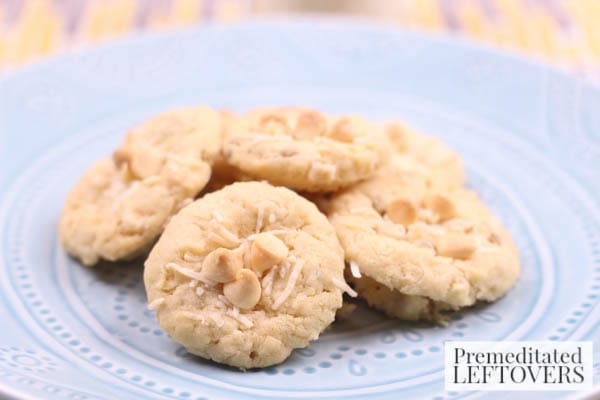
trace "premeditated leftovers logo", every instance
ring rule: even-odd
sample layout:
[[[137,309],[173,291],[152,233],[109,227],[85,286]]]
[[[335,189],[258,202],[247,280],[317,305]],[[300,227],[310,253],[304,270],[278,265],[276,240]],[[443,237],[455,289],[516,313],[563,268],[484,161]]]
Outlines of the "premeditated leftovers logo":
[[[593,376],[593,342],[456,342],[445,343],[445,388],[449,391],[472,390],[506,391],[513,390],[588,390],[592,388]]]

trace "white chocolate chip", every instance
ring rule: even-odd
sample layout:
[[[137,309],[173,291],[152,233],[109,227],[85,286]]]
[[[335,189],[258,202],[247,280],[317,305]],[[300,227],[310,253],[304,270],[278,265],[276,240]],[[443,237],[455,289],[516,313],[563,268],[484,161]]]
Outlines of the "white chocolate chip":
[[[238,272],[236,280],[232,282],[226,283],[223,287],[223,291],[225,298],[235,306],[241,309],[251,309],[259,302],[261,295],[261,285],[255,273],[248,269],[243,269]]]
[[[444,221],[452,218],[457,215],[455,206],[453,202],[447,197],[443,195],[439,194],[432,194],[434,195],[429,195],[424,199],[424,203],[425,207],[431,210],[436,213],[439,217],[440,221]]]
[[[406,129],[400,125],[396,123],[390,123],[386,128],[386,133],[388,138],[390,142],[394,147],[397,152],[402,153],[406,152],[408,150],[408,146],[406,134]]]
[[[388,216],[391,221],[395,223],[405,225],[409,225],[415,222],[417,218],[418,213],[416,208],[410,200],[403,198],[397,198],[391,202],[387,205],[386,210]]]
[[[243,267],[243,262],[241,254],[237,252],[223,248],[220,248],[208,254],[202,264],[202,275],[212,281],[223,283],[229,282],[235,280],[238,273]]]
[[[256,235],[252,244],[250,252],[250,264],[252,269],[257,272],[261,273],[271,268],[275,265],[280,263],[288,256],[289,250],[283,241],[270,233],[261,233],[263,234]]]
[[[354,261],[350,261],[349,264],[351,273],[354,278],[361,278],[362,276],[361,274],[359,265]]]
[[[308,139],[312,139],[321,135],[324,131],[326,127],[326,122],[323,116],[319,113],[315,111],[307,111],[302,113],[298,116],[296,128],[293,135],[297,139],[304,140]]]
[[[162,298],[158,298],[149,303],[147,307],[149,311],[150,310],[155,310],[157,309],[164,303],[165,299],[166,298],[160,297]]]
[[[435,246],[438,254],[442,256],[458,259],[467,259],[474,253],[476,246],[474,239],[470,236],[461,233],[453,232],[449,232],[439,239]]]
[[[211,213],[212,217],[218,222],[223,222],[224,220],[224,218],[222,214],[215,210],[214,209]]]
[[[350,118],[345,117],[340,119],[336,122],[328,133],[328,136],[335,140],[346,143],[352,143],[357,134],[353,129]]]
[[[253,322],[248,318],[245,316],[240,314],[239,309],[234,307],[234,308],[226,310],[226,314],[235,319],[239,322],[245,327],[247,328],[251,328],[253,326]]]
[[[289,134],[291,130],[289,125],[287,121],[284,117],[279,115],[275,113],[265,115],[261,118],[259,123],[261,131],[265,133],[270,135],[285,134]]]
[[[115,150],[112,155],[113,162],[118,166],[122,166],[123,164],[127,164],[127,167],[131,160],[131,155],[127,150],[122,147],[120,147]]]

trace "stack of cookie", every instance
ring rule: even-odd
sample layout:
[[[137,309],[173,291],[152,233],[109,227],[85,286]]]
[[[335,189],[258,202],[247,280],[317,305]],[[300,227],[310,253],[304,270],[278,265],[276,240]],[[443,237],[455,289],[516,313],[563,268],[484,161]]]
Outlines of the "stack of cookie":
[[[364,299],[371,306],[395,318],[442,320],[445,312],[503,296],[515,282],[519,272],[518,254],[507,232],[473,192],[464,188],[464,172],[460,157],[443,144],[396,123],[374,123],[357,116],[331,116],[305,108],[258,109],[241,116],[205,108],[190,108],[165,112],[132,130],[111,157],[94,164],[70,193],[58,229],[65,249],[87,266],[102,260],[115,261],[147,255],[144,278],[149,304],[163,329],[191,353],[239,368],[263,367],[283,362],[295,348],[305,347],[330,325],[343,304],[343,294]]]

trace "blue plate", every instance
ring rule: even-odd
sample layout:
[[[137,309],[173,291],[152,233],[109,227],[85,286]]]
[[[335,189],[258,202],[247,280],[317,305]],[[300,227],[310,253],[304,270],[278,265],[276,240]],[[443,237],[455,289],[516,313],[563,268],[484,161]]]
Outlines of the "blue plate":
[[[0,274],[0,392],[11,398],[88,399],[362,398],[375,399],[391,398],[456,399],[468,397],[507,398],[505,393],[444,392],[443,381],[443,343],[449,340],[595,340],[595,360],[600,360],[600,90],[540,65],[463,42],[347,22],[305,20],[297,22],[251,22],[233,26],[211,26],[189,31],[146,36],[67,55],[14,73],[0,81]],[[91,162],[110,153],[128,128],[163,109],[193,103],[240,110],[259,105],[306,104],[331,112],[361,112],[372,118],[403,117],[420,129],[440,136],[465,156],[470,186],[477,190],[512,232],[520,250],[523,272],[512,292],[494,304],[478,306],[455,315],[448,327],[394,321],[361,307],[353,320],[336,324],[307,349],[296,351],[284,364],[268,369],[244,373],[193,357],[165,336],[146,307],[140,265],[86,269],[68,258],[57,242],[56,225],[65,194]],[[544,398],[563,397],[565,392],[546,392]],[[595,364],[595,380],[599,381],[600,365]]]

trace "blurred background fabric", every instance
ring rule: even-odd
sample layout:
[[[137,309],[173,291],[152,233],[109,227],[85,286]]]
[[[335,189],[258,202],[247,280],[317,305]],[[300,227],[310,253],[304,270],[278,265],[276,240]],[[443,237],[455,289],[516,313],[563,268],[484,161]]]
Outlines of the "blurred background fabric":
[[[133,33],[171,29],[213,21],[227,23],[257,16],[284,15],[291,18],[295,14],[320,14],[369,18],[402,27],[464,37],[483,43],[521,53],[527,56],[550,63],[600,83],[600,0],[275,0],[0,0],[0,72],[77,47],[89,46]]]

